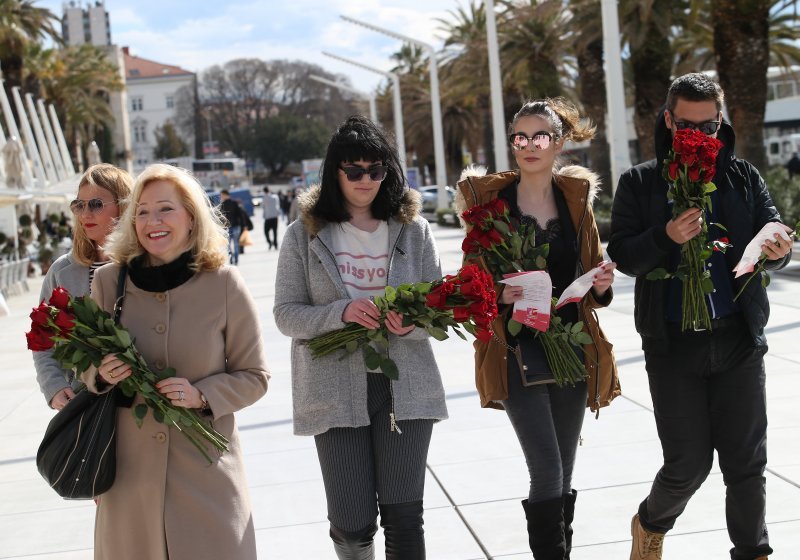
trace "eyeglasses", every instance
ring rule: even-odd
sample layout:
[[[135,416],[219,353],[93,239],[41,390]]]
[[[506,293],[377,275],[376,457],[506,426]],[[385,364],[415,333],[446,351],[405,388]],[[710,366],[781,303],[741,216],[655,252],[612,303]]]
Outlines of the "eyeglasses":
[[[695,123],[687,121],[673,121],[676,128],[676,130],[695,129],[707,135],[715,134],[719,129],[722,121],[710,120],[700,123]]]
[[[366,169],[360,166],[352,165],[344,166],[340,167],[350,182],[360,182],[364,175],[367,175],[371,181],[378,182],[384,180],[388,172],[388,167],[382,164],[375,164]]]
[[[549,148],[554,136],[552,133],[545,131],[536,131],[531,138],[520,132],[510,134],[508,139],[512,149],[519,151],[526,149],[531,143],[537,150],[544,150]]]
[[[104,201],[98,198],[94,198],[87,201],[79,199],[73,200],[70,204],[71,211],[76,215],[81,213],[86,209],[88,209],[90,213],[94,214],[103,210],[105,206],[115,204],[115,201]]]

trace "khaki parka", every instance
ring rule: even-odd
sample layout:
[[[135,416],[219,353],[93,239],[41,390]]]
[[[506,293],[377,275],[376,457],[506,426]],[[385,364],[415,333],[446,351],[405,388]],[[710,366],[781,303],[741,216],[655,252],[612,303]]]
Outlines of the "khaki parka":
[[[591,204],[598,189],[598,180],[596,175],[583,167],[570,166],[562,168],[554,178],[555,183],[563,193],[577,237],[580,274],[589,271],[603,260],[602,248]],[[588,397],[587,406],[596,413],[621,394],[612,344],[608,341],[599,325],[595,309],[609,305],[612,297],[611,288],[609,292],[602,302],[595,299],[591,290],[579,303],[579,317],[584,323],[584,331],[590,335],[594,343],[584,346],[585,364],[588,374]],[[476,383],[482,407],[503,409],[500,401],[508,399],[507,353],[505,324],[508,313],[502,313],[492,322],[492,329],[498,340],[492,339],[487,343],[474,340]],[[466,170],[458,184],[456,206],[459,213],[475,205],[484,204],[495,199],[502,190],[518,180],[518,172],[512,171],[480,176],[472,169]]]

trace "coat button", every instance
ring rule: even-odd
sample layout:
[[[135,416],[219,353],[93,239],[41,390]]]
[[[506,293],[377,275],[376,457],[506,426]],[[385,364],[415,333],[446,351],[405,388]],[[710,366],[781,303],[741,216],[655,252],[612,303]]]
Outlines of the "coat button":
[[[157,360],[154,365],[159,370],[163,370],[165,367],[165,362],[161,360]]]
[[[163,334],[166,330],[166,326],[162,323],[158,323],[155,327],[155,329],[156,333],[161,334]]]
[[[166,299],[166,294],[162,293],[157,293],[155,297],[158,302],[164,302]]]
[[[156,441],[160,443],[162,443],[166,442],[167,438],[166,434],[163,432],[158,432],[155,437]]]

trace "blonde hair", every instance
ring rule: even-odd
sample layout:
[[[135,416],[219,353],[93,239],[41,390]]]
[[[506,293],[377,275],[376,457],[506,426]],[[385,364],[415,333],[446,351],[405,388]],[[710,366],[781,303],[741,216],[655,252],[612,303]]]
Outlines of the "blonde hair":
[[[219,210],[212,205],[199,182],[186,170],[166,164],[154,164],[147,167],[135,180],[130,202],[116,229],[108,238],[104,250],[111,260],[119,264],[130,264],[133,259],[145,253],[136,233],[135,224],[136,210],[143,191],[148,184],[157,181],[168,181],[175,186],[184,207],[193,219],[193,225],[189,235],[189,245],[193,258],[192,268],[197,271],[209,271],[219,269],[228,259],[227,249],[228,243],[227,229],[223,226],[224,220]]]
[[[79,187],[89,185],[101,188],[111,193],[119,209],[119,217],[123,214],[127,206],[133,183],[133,179],[129,173],[110,164],[102,163],[89,167],[81,177],[79,181]],[[98,248],[92,240],[87,236],[86,231],[79,220],[75,220],[71,253],[74,261],[89,267],[98,257]]]
[[[513,132],[512,127],[519,119],[528,116],[538,116],[548,121],[552,127],[557,140],[563,139],[578,142],[590,139],[594,136],[597,127],[588,120],[583,121],[577,108],[570,102],[562,97],[526,101],[515,115],[509,129],[509,133]]]

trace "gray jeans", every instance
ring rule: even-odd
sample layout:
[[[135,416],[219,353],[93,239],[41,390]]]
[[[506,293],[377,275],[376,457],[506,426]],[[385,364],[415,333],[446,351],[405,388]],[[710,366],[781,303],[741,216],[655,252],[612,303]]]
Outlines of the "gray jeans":
[[[520,442],[526,461],[530,477],[529,502],[539,502],[557,498],[571,492],[571,480],[587,399],[587,383],[578,383],[574,386],[559,387],[553,383],[523,387],[517,362],[513,352],[507,356],[509,397],[503,405]]]

